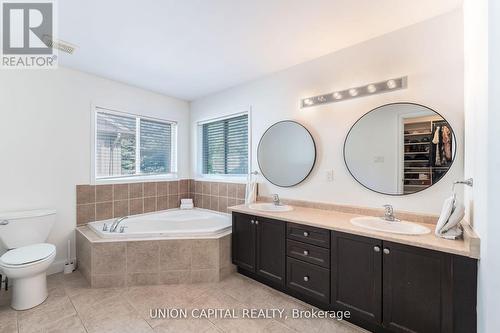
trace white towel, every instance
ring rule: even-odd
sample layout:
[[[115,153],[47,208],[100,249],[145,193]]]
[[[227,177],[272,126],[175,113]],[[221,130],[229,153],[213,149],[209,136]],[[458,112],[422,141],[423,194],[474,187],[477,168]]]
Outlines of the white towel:
[[[462,203],[456,200],[453,196],[445,200],[442,209],[441,214],[437,223],[435,231],[435,235],[442,238],[451,239],[455,239],[462,235],[462,230],[459,224],[463,218],[465,214],[465,207]]]
[[[194,205],[192,204],[181,204],[180,207],[180,209],[194,209]]]
[[[193,203],[193,199],[191,198],[183,198],[185,199],[181,199],[181,204],[185,204],[192,205]]]

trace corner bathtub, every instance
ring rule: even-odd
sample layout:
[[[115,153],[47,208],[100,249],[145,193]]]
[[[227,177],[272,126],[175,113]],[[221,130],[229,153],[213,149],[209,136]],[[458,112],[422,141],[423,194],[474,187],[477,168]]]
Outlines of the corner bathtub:
[[[110,232],[109,229],[115,219],[106,220],[88,223],[88,227],[102,238],[124,239],[137,238],[149,239],[153,238],[160,239],[185,239],[208,238],[218,238],[224,235],[231,233],[231,218],[229,214],[219,213],[208,210],[195,208],[195,209],[186,210],[174,209],[144,214],[130,216],[122,221],[115,232]],[[125,226],[124,233],[120,232],[120,226]],[[103,231],[104,224],[106,223],[108,231]]]

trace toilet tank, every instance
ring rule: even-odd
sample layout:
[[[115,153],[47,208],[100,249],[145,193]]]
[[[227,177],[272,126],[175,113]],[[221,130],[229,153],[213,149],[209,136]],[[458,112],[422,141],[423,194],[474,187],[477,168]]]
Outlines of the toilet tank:
[[[55,221],[56,211],[54,210],[43,209],[39,210],[20,211],[10,212],[0,212],[0,244],[7,249],[12,249],[34,244],[47,242],[46,241]]]

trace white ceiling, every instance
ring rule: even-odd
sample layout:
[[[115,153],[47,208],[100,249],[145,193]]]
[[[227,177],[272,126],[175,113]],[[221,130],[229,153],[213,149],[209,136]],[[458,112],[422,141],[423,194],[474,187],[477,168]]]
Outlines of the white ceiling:
[[[346,47],[450,11],[461,6],[461,0],[241,0],[88,0],[73,1],[58,1],[59,38],[79,46],[74,55],[60,54],[60,64],[186,100],[193,100],[318,57]]]

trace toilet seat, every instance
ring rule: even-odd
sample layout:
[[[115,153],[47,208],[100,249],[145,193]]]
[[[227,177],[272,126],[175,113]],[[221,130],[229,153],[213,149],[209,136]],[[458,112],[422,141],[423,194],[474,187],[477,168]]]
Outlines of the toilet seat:
[[[41,262],[51,257],[55,254],[56,250],[55,246],[51,244],[45,243],[40,243],[38,244],[30,245],[11,250],[7,252],[0,257],[0,266],[6,266],[14,268],[17,267],[27,266]]]

